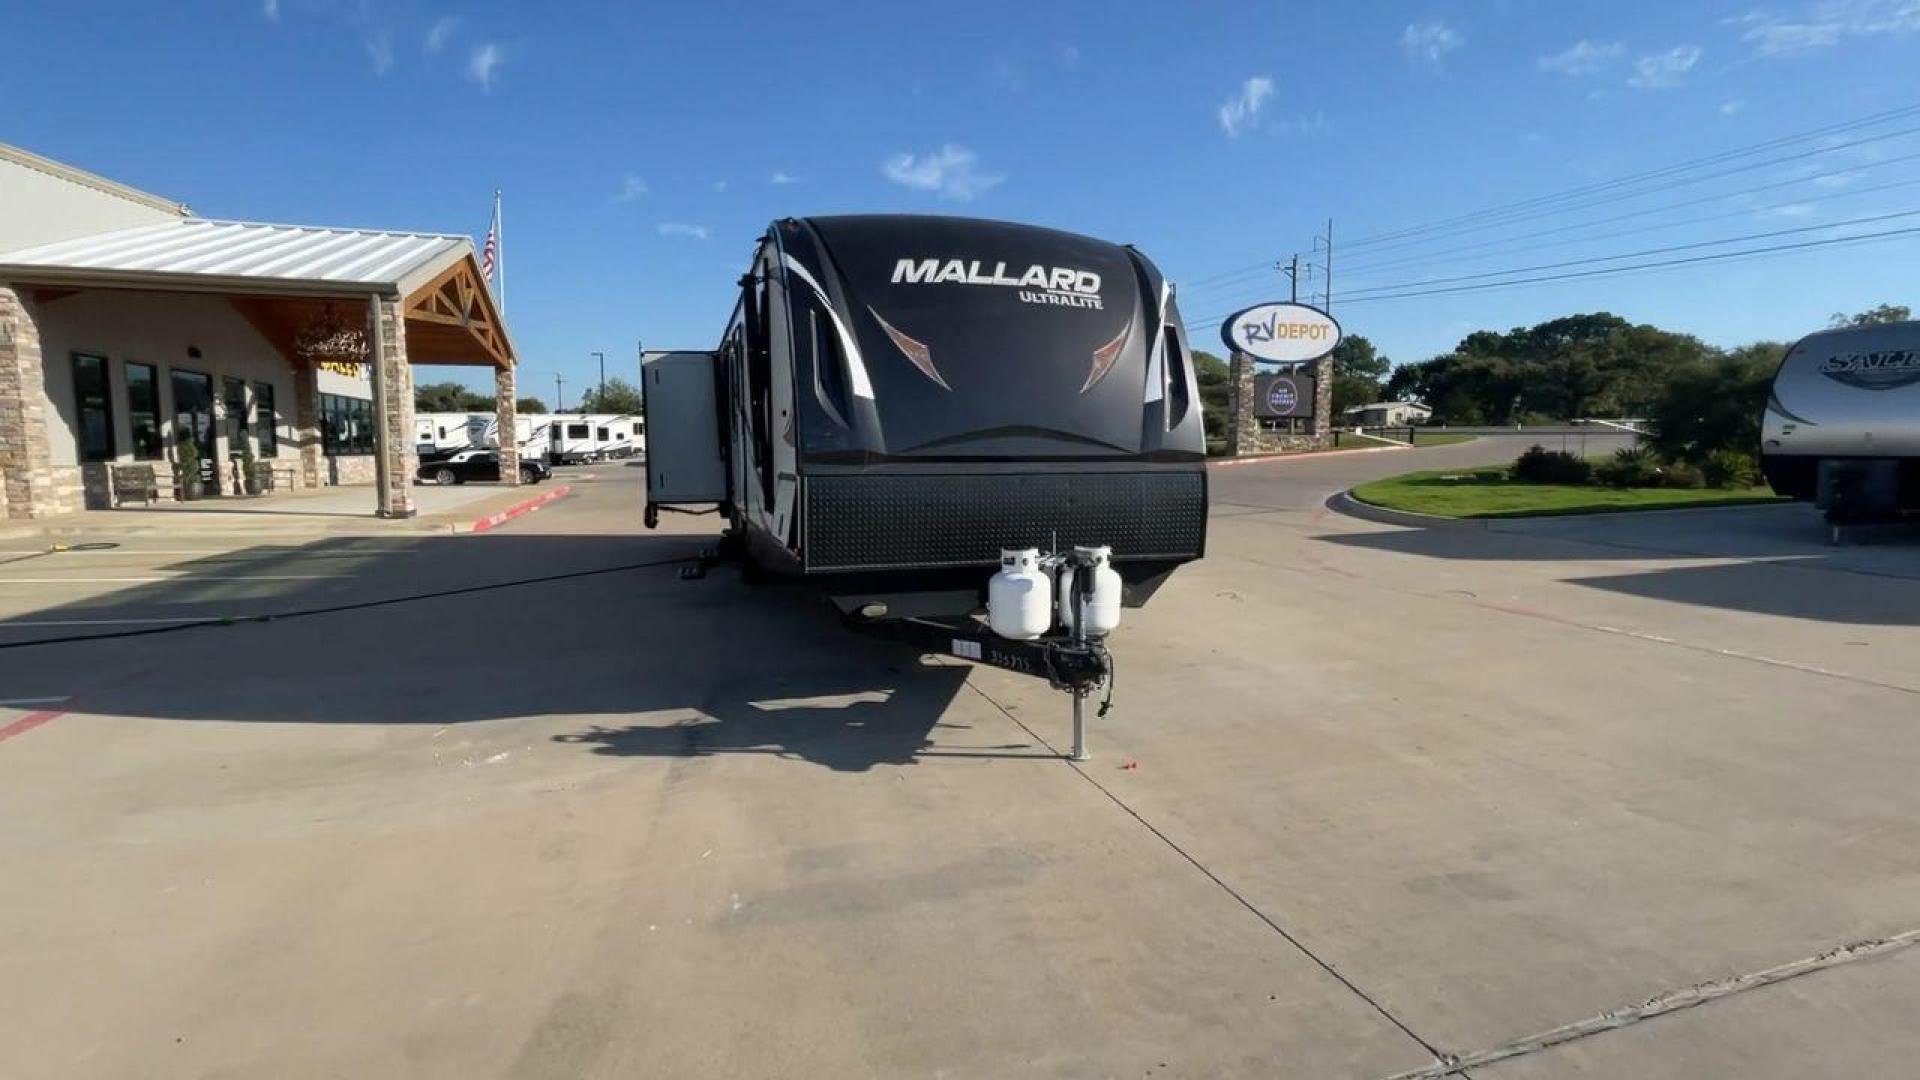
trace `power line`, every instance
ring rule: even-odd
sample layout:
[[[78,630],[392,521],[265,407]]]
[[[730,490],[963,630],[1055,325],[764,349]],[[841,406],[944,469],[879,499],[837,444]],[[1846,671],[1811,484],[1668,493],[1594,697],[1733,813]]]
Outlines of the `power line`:
[[[1548,208],[1521,214],[1513,214],[1485,224],[1458,227],[1443,233],[1431,233],[1427,236],[1388,243],[1378,243],[1372,250],[1390,250],[1430,243],[1441,235],[1459,235],[1550,216],[1561,213],[1617,203],[1703,182],[1839,151],[1920,133],[1920,127],[1911,127],[1847,142],[1745,164],[1717,172],[1682,178],[1669,183],[1640,190],[1620,192],[1574,205]]]
[[[1920,104],[1913,104],[1856,119],[1809,130],[1623,177],[1598,182],[1493,207],[1390,233],[1378,234],[1352,242],[1352,246],[1368,246],[1413,234],[1451,226],[1490,215],[1531,208],[1565,200],[1576,200],[1585,196],[1670,176],[1818,138],[1906,118],[1920,113]],[[1824,153],[1853,144],[1842,144],[1819,148],[1810,153]]]
[[[1775,210],[1873,194],[1920,184],[1920,177],[1880,185],[1792,199],[1785,202],[1745,207],[1727,213],[1701,216],[1539,244],[1511,246],[1511,241],[1554,235],[1616,221],[1669,212],[1688,206],[1721,201],[1760,191],[1847,174],[1882,165],[1920,159],[1920,152],[1850,169],[1839,170],[1638,211],[1441,251],[1362,265],[1360,272],[1436,263],[1474,251],[1484,251],[1489,255],[1522,253],[1578,245],[1661,230],[1673,230]],[[1222,287],[1213,299],[1220,303],[1237,294],[1246,295],[1244,288]],[[1366,292],[1379,286],[1360,286],[1357,291]]]
[[[1828,194],[1795,198],[1779,203],[1745,207],[1726,213],[1671,222],[1662,222],[1643,227],[1516,248],[1500,246],[1516,241],[1533,239],[1676,210],[1857,172],[1865,169],[1920,159],[1920,152],[1853,168],[1777,182],[1534,232],[1515,235],[1427,254],[1401,257],[1359,267],[1360,272],[1426,263],[1493,248],[1489,254],[1502,254],[1545,249],[1620,237],[1660,229],[1670,229],[1779,209],[1865,195],[1920,184],[1920,179],[1911,179],[1870,187],[1849,189]]]
[[[1819,248],[1920,234],[1920,227],[1909,228],[1765,247],[1741,251],[1705,255],[1626,266],[1475,285],[1462,285],[1430,290],[1360,298],[1344,302],[1359,303],[1406,299],[1606,276],[1787,252]]]
[[[1577,199],[1584,195],[1672,175],[1808,140],[1871,126],[1920,114],[1920,103],[1813,129],[1611,180],[1598,182],[1493,207],[1392,233],[1380,234],[1349,243],[1348,248],[1380,244],[1417,233],[1437,230],[1484,217],[1538,206],[1553,202]],[[1271,270],[1274,264],[1271,260],[1227,270],[1185,283],[1189,289],[1200,289],[1212,284]],[[1822,148],[1812,153],[1827,153],[1856,144]]]
[[[1902,229],[1778,245],[1616,267],[1477,284],[1459,285],[1391,294],[1343,299],[1343,303],[1366,303],[1485,291],[1562,281],[1612,276],[1713,262],[1717,262],[1894,238],[1920,234],[1920,226]],[[1188,331],[1209,326],[1222,316],[1207,316],[1183,324]]]
[[[1668,246],[1612,255],[1600,256],[1443,278],[1350,290],[1346,297],[1358,299],[1354,294],[1370,294],[1515,275],[1596,263],[1609,262],[1762,239],[1766,239],[1888,221],[1920,215],[1920,208],[1841,221]]]

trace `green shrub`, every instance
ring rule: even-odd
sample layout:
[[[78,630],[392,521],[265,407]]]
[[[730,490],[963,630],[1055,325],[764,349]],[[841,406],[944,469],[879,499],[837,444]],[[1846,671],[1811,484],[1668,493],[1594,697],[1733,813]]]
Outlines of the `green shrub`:
[[[1720,449],[1710,453],[1702,464],[1701,471],[1706,485],[1718,489],[1742,489],[1754,486],[1759,482],[1760,476],[1759,470],[1752,456],[1738,450]]]
[[[1593,472],[1590,463],[1580,456],[1561,451],[1550,451],[1539,445],[1533,445],[1515,461],[1510,471],[1513,480],[1527,483],[1580,485],[1591,482]]]
[[[1662,467],[1662,486],[1677,489],[1699,489],[1708,486],[1702,469],[1686,462],[1671,462]]]
[[[1660,486],[1663,472],[1653,454],[1647,449],[1636,446],[1618,449],[1614,455],[1594,468],[1594,476],[1599,483],[1618,488],[1642,488]]]

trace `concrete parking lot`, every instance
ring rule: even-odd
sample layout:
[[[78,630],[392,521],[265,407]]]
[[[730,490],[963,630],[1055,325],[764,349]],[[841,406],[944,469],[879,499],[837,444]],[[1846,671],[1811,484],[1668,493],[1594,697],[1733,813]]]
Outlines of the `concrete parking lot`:
[[[1120,682],[1086,767],[1066,764],[1067,700],[1039,682],[851,637],[797,590],[747,588],[729,570],[682,582],[676,567],[713,536],[706,517],[640,530],[641,469],[609,468],[545,510],[478,537],[132,538],[111,549],[0,553],[0,1072],[13,1076],[1381,1076],[1596,1077],[1903,1075],[1920,1049],[1910,1017],[1920,993],[1920,805],[1920,674],[1920,538],[1897,531],[1830,548],[1811,510],[1781,506],[1415,530],[1334,515],[1326,496],[1372,476],[1510,459],[1525,443],[1498,436],[1463,445],[1218,467],[1208,559],[1183,571],[1115,636]]]

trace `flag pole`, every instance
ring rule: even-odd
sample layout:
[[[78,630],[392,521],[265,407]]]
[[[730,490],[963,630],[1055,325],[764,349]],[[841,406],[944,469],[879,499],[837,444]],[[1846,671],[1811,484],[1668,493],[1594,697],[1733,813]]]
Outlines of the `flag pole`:
[[[506,312],[506,292],[504,268],[504,232],[501,211],[501,190],[495,189],[495,222],[496,242],[495,263],[499,283],[498,296],[500,312],[503,318]]]

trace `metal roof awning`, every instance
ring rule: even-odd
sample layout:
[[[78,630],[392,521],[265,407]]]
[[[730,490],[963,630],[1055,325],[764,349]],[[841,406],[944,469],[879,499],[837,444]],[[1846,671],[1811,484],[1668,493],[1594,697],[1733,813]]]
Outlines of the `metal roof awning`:
[[[0,280],[59,288],[99,287],[222,293],[228,295],[278,346],[287,342],[289,326],[311,302],[374,296],[405,301],[411,362],[512,366],[515,353],[480,274],[472,241],[465,236],[280,225],[188,218],[0,253]]]

